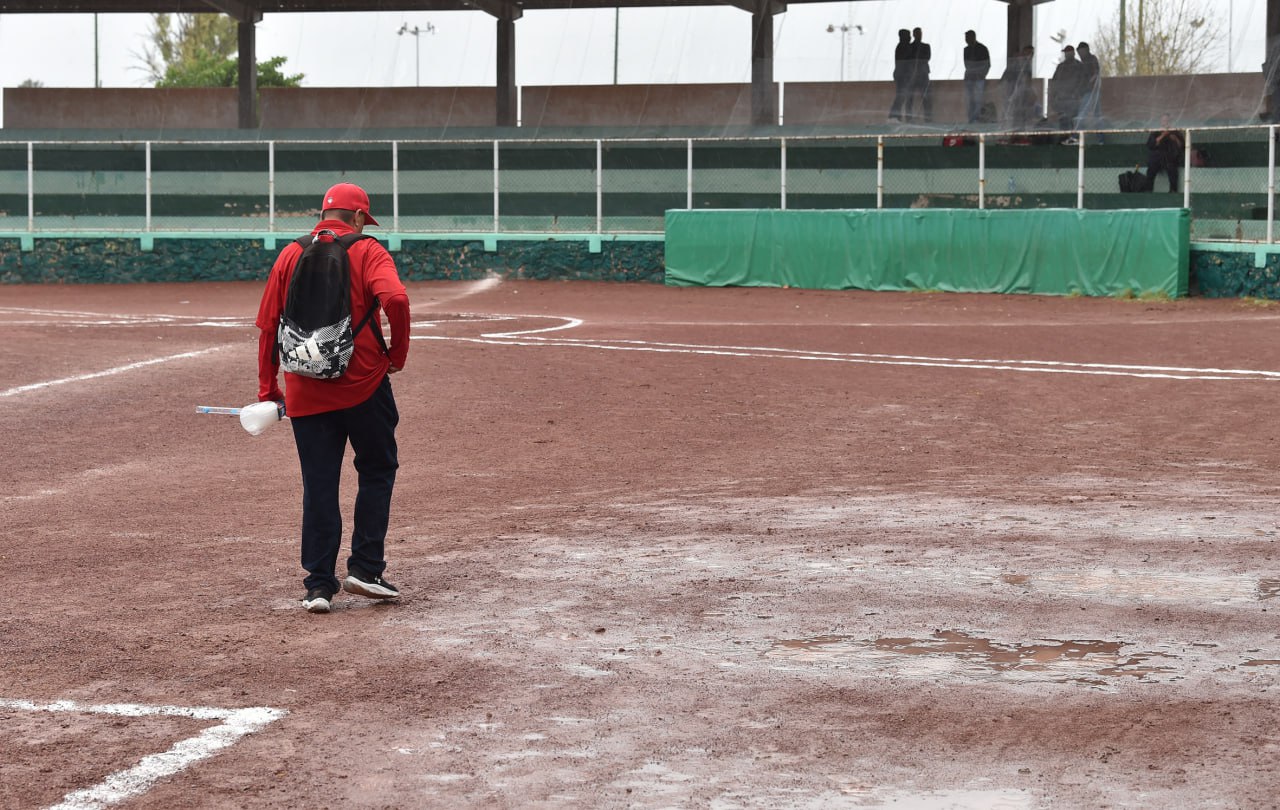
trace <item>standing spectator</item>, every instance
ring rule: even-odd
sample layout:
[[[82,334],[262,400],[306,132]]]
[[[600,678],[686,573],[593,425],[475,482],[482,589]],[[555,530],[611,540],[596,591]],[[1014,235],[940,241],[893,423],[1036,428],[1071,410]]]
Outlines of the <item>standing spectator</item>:
[[[974,123],[980,120],[985,99],[985,83],[991,67],[989,49],[976,39],[976,33],[971,29],[964,34],[966,45],[963,51],[963,57],[965,69],[964,84],[968,122]]]
[[[1101,116],[1100,102],[1101,74],[1099,59],[1091,53],[1090,46],[1085,42],[1080,42],[1077,46],[1077,54],[1082,70],[1082,99],[1075,123],[1075,128],[1082,128],[1087,125],[1096,123]]]
[[[914,68],[914,48],[911,42],[911,33],[906,29],[899,29],[899,41],[895,48],[895,64],[893,76],[895,85],[895,93],[888,117],[890,121],[903,121],[911,117],[911,85]]]
[[[1171,128],[1169,114],[1162,114],[1160,123],[1161,129],[1150,133],[1146,143],[1148,153],[1147,168],[1147,191],[1154,191],[1154,181],[1157,174],[1163,171],[1168,177],[1171,193],[1176,193],[1178,189],[1179,172],[1182,164],[1185,139],[1185,133]]]
[[[1074,47],[1067,45],[1062,49],[1062,58],[1050,80],[1049,87],[1049,105],[1052,125],[1065,129],[1071,128],[1080,107],[1083,85],[1083,68],[1080,62],[1076,59]]]
[[[930,74],[931,46],[922,40],[922,29],[918,27],[912,30],[913,37],[912,44],[914,51],[914,65],[912,85],[912,93],[919,96],[921,114],[920,119],[926,122],[932,121],[932,100],[930,96]]]
[[[373,318],[355,335],[354,348],[345,372],[337,378],[321,379],[285,372],[285,393],[280,393],[277,332],[293,275],[304,247],[293,241],[280,252],[269,274],[256,320],[260,333],[258,359],[259,401],[286,402],[302,472],[301,564],[306,571],[303,607],[311,613],[327,613],[339,588],[377,600],[399,597],[399,590],[383,577],[385,542],[398,459],[395,430],[399,417],[389,378],[405,366],[409,334],[409,301],[390,253],[373,238],[361,235],[366,225],[377,225],[365,190],[351,183],[338,183],[323,197],[321,218],[307,241],[339,241],[346,246],[350,264],[350,322],[361,322],[368,313]],[[343,533],[339,481],[348,442],[354,451],[353,462],[358,478],[350,552],[346,566],[348,577],[340,584],[335,572]],[[386,313],[392,331],[389,349],[382,339],[378,307]]]
[[[1036,96],[1032,78],[1034,51],[1033,46],[1024,46],[1019,54],[1009,56],[1006,68],[1001,77],[1005,98],[1003,121],[1006,129],[1014,131],[1027,129],[1033,122]]]

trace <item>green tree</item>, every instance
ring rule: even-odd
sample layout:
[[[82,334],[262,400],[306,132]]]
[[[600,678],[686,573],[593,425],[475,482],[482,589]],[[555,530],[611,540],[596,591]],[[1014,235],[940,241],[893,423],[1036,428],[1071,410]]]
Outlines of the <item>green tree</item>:
[[[1215,15],[1203,0],[1122,0],[1111,18],[1100,26],[1091,43],[1093,52],[1099,58],[1104,75],[1185,75],[1201,73],[1208,69],[1222,42],[1221,14]]]
[[[238,67],[237,62],[238,34],[236,21],[225,14],[152,14],[151,43],[144,51],[144,61],[150,78],[156,87],[233,87],[238,85]],[[301,74],[287,75],[281,71],[286,57],[274,57],[257,64],[258,87],[297,87],[305,77]]]
[[[155,87],[238,87],[238,61],[233,57],[202,56],[187,62],[168,66],[163,78],[156,83]],[[280,71],[287,57],[279,56],[257,63],[257,87],[298,87],[304,78],[303,74],[286,75]]]

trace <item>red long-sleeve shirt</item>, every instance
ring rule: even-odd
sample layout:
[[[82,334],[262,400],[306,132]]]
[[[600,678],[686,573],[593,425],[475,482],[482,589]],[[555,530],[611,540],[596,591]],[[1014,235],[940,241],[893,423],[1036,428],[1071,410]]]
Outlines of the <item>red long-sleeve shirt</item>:
[[[266,284],[256,321],[260,332],[258,357],[259,401],[285,401],[289,416],[304,416],[356,406],[370,397],[391,366],[403,368],[407,359],[409,331],[409,300],[391,256],[376,239],[361,239],[350,247],[352,325],[359,323],[376,297],[387,317],[391,333],[386,355],[371,330],[381,328],[381,316],[375,315],[356,336],[354,352],[346,371],[341,377],[325,381],[285,372],[285,390],[282,396],[278,383],[279,363],[275,351],[277,328],[292,274],[303,249],[295,240],[285,247],[275,261]],[[327,228],[339,236],[355,232],[352,227],[338,220],[324,220],[317,224],[312,234]]]

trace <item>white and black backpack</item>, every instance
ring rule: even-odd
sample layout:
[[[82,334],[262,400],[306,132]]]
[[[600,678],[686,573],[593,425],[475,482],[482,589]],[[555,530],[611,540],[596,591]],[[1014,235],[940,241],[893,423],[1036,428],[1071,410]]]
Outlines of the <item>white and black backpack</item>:
[[[344,374],[354,351],[355,336],[378,312],[380,303],[375,296],[362,320],[353,327],[352,320],[349,247],[358,241],[372,236],[354,233],[339,237],[331,230],[325,229],[295,240],[304,248],[291,277],[277,331],[276,352],[285,371],[317,379],[334,379]],[[373,328],[384,353],[387,349],[379,323]]]

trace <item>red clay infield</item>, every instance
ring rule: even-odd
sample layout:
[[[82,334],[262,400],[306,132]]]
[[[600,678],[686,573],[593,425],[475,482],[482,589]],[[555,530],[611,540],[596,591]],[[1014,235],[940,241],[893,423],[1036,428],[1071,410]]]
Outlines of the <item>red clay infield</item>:
[[[246,405],[254,396],[256,284],[0,288],[4,610],[0,612],[0,808],[125,805],[131,808],[698,807],[1057,808],[1061,807],[1273,807],[1280,789],[1277,521],[1277,309],[1218,299],[1165,302],[489,281],[411,285],[415,339],[405,373],[396,376],[402,466],[393,510],[387,576],[405,591],[397,605],[342,596],[329,616],[304,613],[296,536],[300,497],[296,459],[286,424],[250,438],[232,417],[195,415],[195,405]]]

